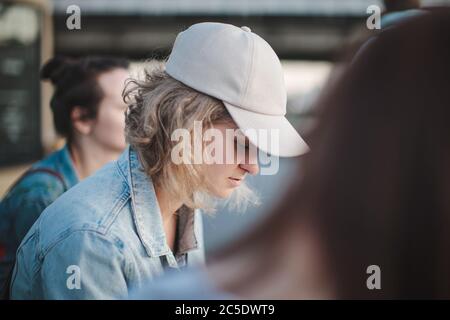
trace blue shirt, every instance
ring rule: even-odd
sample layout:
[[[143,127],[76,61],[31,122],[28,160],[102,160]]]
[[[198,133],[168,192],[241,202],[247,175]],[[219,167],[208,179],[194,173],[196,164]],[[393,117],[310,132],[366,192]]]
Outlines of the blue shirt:
[[[44,210],[48,206],[53,202],[68,189],[78,183],[78,179],[70,156],[67,144],[65,147],[51,154],[46,158],[34,164],[20,180],[13,186],[0,203],[0,245],[3,249],[4,253],[3,257],[0,257],[0,290],[5,284],[6,280],[13,268],[15,259],[16,251],[20,243],[28,231]]]
[[[167,243],[161,214],[151,178],[145,173],[136,152],[128,147],[118,160],[110,163],[65,193],[45,210],[26,236],[17,251],[17,261],[14,269],[10,292],[12,299],[104,299],[127,298],[130,288],[138,288],[169,268],[176,269],[190,265],[202,264],[204,260],[202,229],[200,212],[182,206],[178,212],[176,249],[173,253]]]
[[[154,281],[148,283],[138,290],[132,292],[130,296],[130,300],[238,300],[240,297],[224,291],[216,286],[216,284],[209,277],[205,268],[188,268],[182,272],[173,273],[167,273]]]

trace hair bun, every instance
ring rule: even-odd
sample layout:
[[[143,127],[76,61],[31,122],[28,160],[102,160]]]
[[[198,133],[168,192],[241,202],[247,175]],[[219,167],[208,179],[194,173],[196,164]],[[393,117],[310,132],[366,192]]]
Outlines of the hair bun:
[[[54,84],[56,84],[60,78],[66,68],[70,62],[70,60],[64,57],[60,56],[57,56],[52,58],[45,63],[41,69],[40,74],[40,78],[45,80],[49,80]]]

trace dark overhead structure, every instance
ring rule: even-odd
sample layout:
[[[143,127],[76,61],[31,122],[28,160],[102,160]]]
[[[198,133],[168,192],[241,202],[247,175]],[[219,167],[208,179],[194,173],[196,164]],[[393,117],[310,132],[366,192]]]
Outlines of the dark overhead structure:
[[[367,6],[378,1],[352,0],[331,1],[327,0],[270,0],[239,0],[218,1],[210,0],[181,0],[159,1],[129,0],[125,1],[109,0],[89,1],[59,0],[55,2],[55,38],[56,52],[64,54],[111,54],[124,55],[134,58],[146,58],[154,56],[163,56],[168,53],[177,33],[194,23],[205,21],[217,21],[248,26],[267,40],[282,58],[330,59],[341,46],[344,40],[355,28],[364,27]],[[75,3],[81,8],[81,30],[68,30],[66,26],[67,7]]]
[[[162,56],[168,53],[177,33],[194,23],[205,21],[218,21],[247,26],[265,38],[282,58],[309,59],[331,59],[355,30],[365,28],[365,22],[368,16],[367,9],[370,5],[377,5],[383,10],[382,0],[126,0],[55,0],[55,44],[57,53],[80,54],[95,53],[124,55],[134,58],[147,58],[155,55]],[[69,5],[77,4],[81,10],[82,31],[66,29],[66,20],[69,15],[66,11]],[[422,0],[423,4],[439,4],[443,1]]]

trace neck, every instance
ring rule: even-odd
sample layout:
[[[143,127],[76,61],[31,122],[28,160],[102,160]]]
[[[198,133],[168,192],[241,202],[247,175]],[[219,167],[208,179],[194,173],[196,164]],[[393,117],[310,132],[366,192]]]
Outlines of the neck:
[[[81,180],[89,176],[107,163],[111,161],[116,160],[119,156],[121,152],[119,151],[108,149],[104,147],[98,145],[93,142],[85,140],[86,141],[72,143],[70,147],[70,153],[72,161],[79,179]]]
[[[179,208],[180,209],[183,203],[172,198],[168,192],[162,188],[155,185],[155,191],[159,207],[160,207],[161,213],[164,222],[165,221],[170,220],[176,212]]]

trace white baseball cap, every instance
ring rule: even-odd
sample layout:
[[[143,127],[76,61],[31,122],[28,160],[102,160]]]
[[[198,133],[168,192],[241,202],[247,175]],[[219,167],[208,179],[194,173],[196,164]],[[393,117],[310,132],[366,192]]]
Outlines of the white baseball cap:
[[[266,137],[267,141],[263,141],[264,135],[247,135],[249,141],[263,151],[276,156],[289,157],[301,155],[309,150],[308,146],[285,117],[287,96],[281,64],[276,54],[266,41],[254,33],[247,27],[240,28],[229,24],[206,22],[193,25],[186,30],[178,34],[171,53],[166,64],[166,71],[171,77],[196,90],[221,100],[240,129],[245,134],[248,129],[265,129],[267,133]],[[277,148],[273,148],[273,138],[273,134],[278,134]]]

